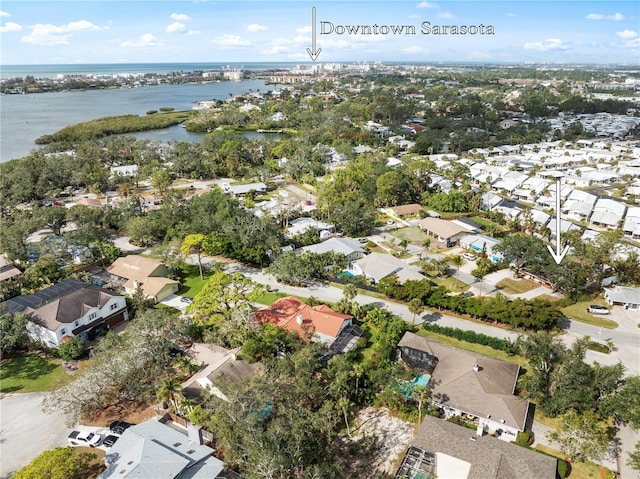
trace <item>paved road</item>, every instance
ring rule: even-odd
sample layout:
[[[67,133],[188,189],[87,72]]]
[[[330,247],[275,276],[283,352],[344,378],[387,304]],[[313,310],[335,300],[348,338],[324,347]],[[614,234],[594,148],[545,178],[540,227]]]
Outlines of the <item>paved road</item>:
[[[71,430],[65,425],[65,417],[61,414],[47,414],[42,411],[41,404],[46,393],[5,394],[0,401],[0,479],[6,479],[17,470],[26,465],[44,451],[67,444],[67,436]]]

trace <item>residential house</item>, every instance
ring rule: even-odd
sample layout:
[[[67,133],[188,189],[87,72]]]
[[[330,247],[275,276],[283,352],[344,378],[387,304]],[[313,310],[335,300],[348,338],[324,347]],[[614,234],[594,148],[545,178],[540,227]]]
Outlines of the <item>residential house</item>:
[[[422,230],[428,235],[433,237],[438,241],[445,244],[447,247],[451,247],[457,244],[460,238],[469,234],[469,229],[450,221],[437,218],[424,218],[418,222],[418,224]]]
[[[502,242],[500,240],[483,235],[468,235],[460,238],[459,245],[468,250],[472,250],[477,253],[486,255],[488,259],[495,263],[502,261],[503,257],[500,253],[494,252],[493,248]]]
[[[0,282],[14,277],[22,273],[20,269],[19,269],[11,262],[7,258],[6,254],[2,253],[0,256]]]
[[[228,402],[229,400],[225,393],[226,387],[238,387],[239,384],[248,379],[262,369],[262,365],[258,363],[250,364],[236,357],[238,350],[230,350],[216,346],[210,347],[205,344],[199,343],[193,346],[207,353],[201,355],[209,358],[209,364],[203,364],[198,372],[181,384],[182,392],[186,398],[200,403],[205,397],[205,392],[209,392],[219,398]]]
[[[579,226],[571,222],[561,218],[560,227],[561,234],[567,233],[568,231],[575,230],[579,229]],[[549,229],[551,234],[550,235],[551,239],[556,237],[557,221],[555,217],[551,217],[546,225]]]
[[[627,237],[633,239],[640,239],[640,207],[629,207],[626,214],[625,219],[623,226],[623,234]]]
[[[349,263],[348,268],[350,268],[352,263],[365,256],[366,252],[359,241],[355,239],[347,237],[333,237],[323,242],[303,247],[302,250],[308,252],[318,254],[332,252],[345,255]]]
[[[607,198],[599,198],[594,205],[593,211],[589,220],[592,227],[596,227],[612,229],[616,229],[621,224],[625,214],[626,207],[623,203]]]
[[[468,428],[426,415],[417,434],[405,456],[395,477],[399,479],[412,479],[420,477],[434,477],[452,479],[500,479],[509,478],[530,479],[556,479],[557,459],[539,452],[502,441],[489,435],[474,435]]]
[[[118,176],[123,177],[133,177],[137,175],[139,171],[138,169],[138,165],[134,164],[130,165],[116,166],[110,168],[111,173],[114,177]]]
[[[7,300],[4,304],[8,312],[12,313],[23,312],[28,316],[27,328],[30,336],[33,340],[42,342],[50,347],[57,347],[68,338],[77,337],[84,341],[91,339],[96,332],[103,328],[115,326],[129,319],[125,298],[99,286],[70,278],[33,294],[20,296]]]
[[[422,206],[418,204],[407,204],[397,206],[389,207],[381,209],[382,212],[396,219],[400,219],[407,216],[414,216],[424,210]]]
[[[237,197],[246,195],[248,193],[253,190],[257,193],[261,193],[267,190],[267,186],[262,182],[257,182],[255,183],[244,184],[236,185],[224,185],[223,188],[225,192]]]
[[[398,344],[398,358],[412,367],[423,371],[429,376],[428,385],[433,403],[444,410],[447,416],[463,416],[477,425],[479,431],[497,434],[502,440],[515,441],[518,432],[525,430],[530,419],[529,402],[514,395],[516,384],[520,369],[519,365],[448,346],[437,341],[407,332]]]
[[[567,216],[567,218],[586,222],[589,217],[598,198],[594,195],[580,190],[574,189],[570,194],[562,206],[562,214]],[[555,208],[555,205],[551,207]]]
[[[286,236],[291,237],[304,234],[311,229],[320,235],[323,240],[322,236],[329,237],[335,228],[335,225],[331,223],[326,223],[310,217],[302,217],[294,219],[289,222],[289,228],[287,229]],[[325,236],[321,233],[325,231]]]
[[[107,468],[98,479],[125,479],[129,478],[154,479],[221,479],[225,477],[225,466],[222,461],[213,456],[214,450],[210,447],[203,444],[200,429],[192,425],[187,428],[188,435],[153,419],[150,419],[139,424],[129,427],[109,450],[104,459]]]
[[[626,309],[630,309],[635,310],[640,309],[640,288],[619,286],[617,285],[609,289],[605,288],[605,299],[609,305],[622,305]]]
[[[401,284],[408,280],[421,280],[425,278],[416,268],[390,254],[373,252],[363,258],[355,262],[351,271],[355,275],[362,275],[376,283],[384,278],[395,275]]]
[[[157,303],[164,299],[170,295],[177,292],[180,286],[178,281],[168,278],[170,272],[163,263],[158,260],[137,255],[130,255],[118,258],[107,270],[112,279],[123,287],[126,293],[133,296],[139,287],[146,297]]]
[[[352,316],[336,312],[325,305],[309,306],[294,296],[290,296],[279,299],[267,308],[257,311],[254,315],[255,319],[261,323],[269,323],[279,326],[296,333],[304,339],[308,338],[315,342],[320,342],[329,347],[337,340],[343,330],[352,325]]]
[[[502,202],[503,198],[496,194],[492,192],[483,192],[482,195],[481,205],[481,209],[485,211],[492,211],[494,207],[498,205]]]

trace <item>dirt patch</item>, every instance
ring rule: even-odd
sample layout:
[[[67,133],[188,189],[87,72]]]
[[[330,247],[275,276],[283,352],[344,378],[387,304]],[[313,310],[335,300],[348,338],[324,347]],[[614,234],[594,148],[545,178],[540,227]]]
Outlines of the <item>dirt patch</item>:
[[[335,442],[342,477],[352,479],[372,479],[394,474],[403,455],[413,439],[415,434],[415,425],[393,416],[387,408],[370,408],[363,409],[359,413],[351,439],[345,435],[338,437]]]
[[[84,479],[94,479],[98,477],[106,468],[103,459],[106,453],[106,451],[97,448],[93,448],[80,446],[74,448],[75,454],[85,453],[94,454],[96,457],[92,459],[89,463],[87,468],[82,474],[79,478]]]
[[[112,422],[116,420],[122,420],[134,424],[138,424],[146,420],[156,416],[155,404],[141,406],[131,405],[123,407],[117,407],[113,406],[103,410],[96,410],[92,416],[83,420],[83,424],[90,426],[95,426],[102,427],[107,426]]]

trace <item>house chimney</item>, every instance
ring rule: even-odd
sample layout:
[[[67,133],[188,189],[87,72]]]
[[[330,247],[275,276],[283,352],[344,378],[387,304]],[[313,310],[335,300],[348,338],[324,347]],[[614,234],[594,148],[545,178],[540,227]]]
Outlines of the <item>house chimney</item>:
[[[297,317],[296,319],[298,324],[301,325],[303,324],[303,318],[301,313],[298,313]]]

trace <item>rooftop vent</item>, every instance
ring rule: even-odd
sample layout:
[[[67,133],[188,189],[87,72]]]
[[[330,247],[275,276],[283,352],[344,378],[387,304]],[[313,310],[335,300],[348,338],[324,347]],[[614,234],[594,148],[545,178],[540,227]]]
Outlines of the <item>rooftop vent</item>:
[[[473,370],[476,372],[478,372],[482,370],[483,369],[480,365],[476,364],[473,366]]]
[[[298,314],[296,319],[298,324],[301,325],[303,324],[303,319],[302,314]]]
[[[471,438],[470,436],[470,440],[476,442],[477,440],[477,438],[472,436]]]

